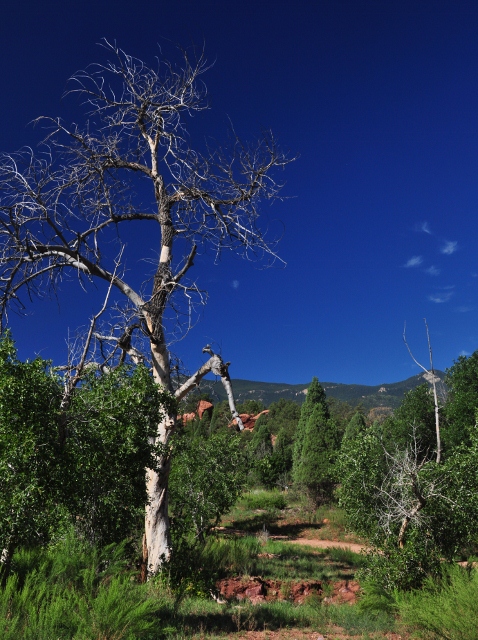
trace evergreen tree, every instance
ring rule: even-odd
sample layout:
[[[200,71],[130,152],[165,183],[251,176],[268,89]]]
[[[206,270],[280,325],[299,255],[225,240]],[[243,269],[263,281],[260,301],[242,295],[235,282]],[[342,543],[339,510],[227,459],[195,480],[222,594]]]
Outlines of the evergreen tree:
[[[260,459],[272,454],[272,448],[271,433],[267,415],[262,415],[257,421],[254,428],[250,445],[252,456],[256,459]]]
[[[219,402],[215,405],[213,411],[210,423],[210,435],[220,430],[227,430],[232,418],[231,414],[227,400]]]
[[[326,394],[316,377],[314,377],[307,392],[306,399],[301,408],[300,418],[297,426],[293,451],[293,477],[295,477],[295,469],[298,468],[302,455],[302,451],[306,428],[307,421],[313,412],[314,408],[318,405],[322,406],[324,417],[329,420],[330,416],[329,409],[326,400]]]
[[[340,442],[337,426],[334,421],[327,417],[322,404],[316,404],[306,423],[303,441],[301,457],[294,469],[294,482],[307,488],[307,489],[317,502],[321,502],[330,497],[333,488],[334,470],[334,465]]]
[[[364,415],[361,412],[357,411],[351,419],[346,427],[344,435],[344,439],[352,439],[356,437],[359,433],[363,433],[366,427],[366,423]]]

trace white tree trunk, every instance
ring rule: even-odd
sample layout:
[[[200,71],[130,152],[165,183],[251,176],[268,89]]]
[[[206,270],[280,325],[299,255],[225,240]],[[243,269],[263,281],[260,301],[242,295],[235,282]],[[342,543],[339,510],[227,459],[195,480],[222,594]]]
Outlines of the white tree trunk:
[[[159,423],[155,443],[164,447],[164,452],[158,461],[158,470],[147,469],[147,491],[148,501],[146,506],[145,523],[145,532],[143,540],[143,568],[142,575],[143,579],[156,573],[164,563],[169,561],[171,554],[170,525],[168,510],[168,485],[171,462],[168,450],[168,443],[175,426],[177,417],[175,414],[169,414]],[[231,413],[235,419],[240,430],[244,428],[239,415],[236,409],[228,369],[229,363],[224,363],[220,356],[213,353],[208,345],[202,351],[211,355],[208,361],[192,376],[177,389],[174,395],[178,401],[186,396],[193,388],[197,387],[200,381],[207,373],[211,372],[220,377],[227,393]],[[169,356],[166,347],[153,344],[151,346],[153,358],[153,373],[156,383],[172,392],[169,365]]]
[[[157,572],[163,563],[169,561],[171,553],[170,528],[168,509],[168,485],[170,469],[170,462],[169,455],[165,454],[158,461],[158,471],[147,469],[147,501],[145,517],[145,531],[143,543],[143,565],[148,576]],[[153,373],[156,383],[171,391],[171,386],[169,364],[169,356],[165,347],[159,348],[152,343],[151,348],[153,359]],[[163,446],[166,450],[169,439],[176,420],[176,415],[166,415],[158,426],[158,430],[155,443]]]
[[[145,537],[143,547],[143,561],[146,565],[148,575],[156,573],[164,562],[169,561],[171,553],[170,528],[168,510],[168,484],[170,468],[170,458],[162,456],[158,471],[147,469],[147,489],[148,501],[146,506],[145,523]],[[168,432],[172,426],[170,416],[159,424],[157,440],[161,443],[167,444]]]

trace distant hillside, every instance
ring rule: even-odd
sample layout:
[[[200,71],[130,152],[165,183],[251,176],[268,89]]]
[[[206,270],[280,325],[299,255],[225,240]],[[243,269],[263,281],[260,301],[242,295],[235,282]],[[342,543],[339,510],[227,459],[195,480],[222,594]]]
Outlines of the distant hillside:
[[[328,397],[348,402],[351,406],[355,406],[362,402],[366,410],[375,407],[389,407],[393,409],[397,408],[401,402],[405,393],[426,382],[426,374],[419,374],[403,381],[394,383],[385,383],[375,386],[326,382],[321,383]],[[266,407],[281,398],[293,400],[300,404],[304,401],[307,387],[311,383],[295,384],[258,382],[239,379],[233,379],[232,383],[237,404],[249,399],[260,400]],[[201,386],[202,390],[210,392],[215,401],[226,400],[226,395],[220,381],[206,381]],[[437,370],[436,374],[440,381],[438,385],[440,395],[444,395],[445,389],[443,372]]]

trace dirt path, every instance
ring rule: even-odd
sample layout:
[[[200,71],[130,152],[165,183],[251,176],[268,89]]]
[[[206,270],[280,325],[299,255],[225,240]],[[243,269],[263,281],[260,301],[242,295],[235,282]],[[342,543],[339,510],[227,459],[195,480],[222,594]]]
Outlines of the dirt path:
[[[280,537],[280,541],[287,542],[294,544],[309,546],[319,549],[324,549],[333,547],[352,550],[352,552],[359,553],[366,548],[363,544],[359,544],[350,542],[345,542],[329,540],[309,539],[304,538],[292,539],[287,539]],[[276,538],[271,535],[272,540]]]

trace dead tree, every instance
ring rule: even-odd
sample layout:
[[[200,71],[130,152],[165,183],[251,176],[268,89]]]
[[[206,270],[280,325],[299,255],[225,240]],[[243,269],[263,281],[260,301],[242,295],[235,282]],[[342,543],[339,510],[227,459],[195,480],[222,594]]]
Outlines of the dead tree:
[[[103,355],[103,366],[129,358],[136,362],[145,356],[138,343],[147,343],[154,380],[180,400],[210,371],[221,377],[227,389],[233,415],[235,411],[227,364],[207,347],[208,361],[177,388],[173,387],[168,334],[169,311],[183,313],[189,328],[192,306],[204,296],[190,275],[198,249],[208,245],[216,256],[225,249],[231,249],[248,259],[276,260],[275,243],[266,238],[257,207],[262,200],[277,198],[281,186],[275,181],[275,171],[290,162],[277,148],[273,137],[267,133],[253,146],[244,145],[234,134],[229,153],[220,148],[196,151],[189,145],[184,118],[205,109],[205,87],[200,78],[208,68],[202,55],[193,59],[184,51],[180,66],[160,60],[151,68],[107,42],[103,43],[112,60],[92,66],[73,75],[70,93],[78,93],[88,108],[87,124],[68,127],[60,119],[42,118],[37,122],[49,131],[39,152],[28,149],[0,158],[0,289],[2,318],[12,307],[22,310],[25,298],[57,291],[66,271],[75,274],[85,288],[95,281],[105,281],[109,291],[102,309],[93,320],[76,363],[70,363],[69,388],[97,355]],[[165,446],[157,471],[148,470],[144,549],[149,571],[155,573],[170,555],[168,507],[168,480],[170,461],[166,446],[176,425],[176,414],[172,410],[158,426],[156,442]],[[152,280],[144,273],[145,286],[138,288],[125,274],[128,226],[132,224],[148,225],[148,233],[157,235],[157,259]],[[112,307],[110,292],[116,292],[125,301],[121,323],[117,319],[112,331],[101,332],[96,321]],[[94,344],[98,353],[90,356]]]
[[[452,503],[444,495],[443,491],[446,479],[435,474],[426,473],[426,467],[431,460],[428,456],[428,452],[423,451],[417,438],[415,426],[413,426],[409,445],[403,450],[397,450],[391,453],[384,449],[387,467],[387,472],[380,487],[376,487],[377,496],[379,500],[378,517],[380,525],[387,535],[392,535],[392,524],[400,524],[397,540],[399,548],[404,548],[407,530],[411,524],[420,529],[426,527],[428,518],[423,510],[431,499],[438,499]]]
[[[427,382],[431,382],[433,392],[435,416],[436,440],[437,445],[436,450],[436,463],[440,465],[441,459],[441,441],[440,424],[437,388],[436,382],[440,380],[435,374],[433,363],[432,349],[431,344],[428,325],[426,319],[424,319],[427,337],[428,348],[429,352],[430,366],[429,370],[416,360],[408,344],[406,337],[406,325],[404,326],[403,337],[404,342],[411,357],[414,362],[418,366],[424,371]]]

